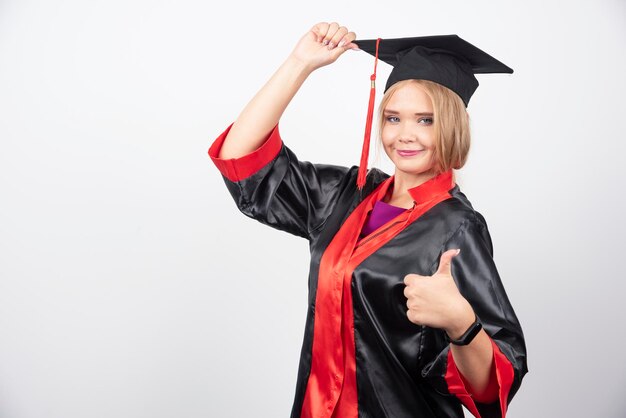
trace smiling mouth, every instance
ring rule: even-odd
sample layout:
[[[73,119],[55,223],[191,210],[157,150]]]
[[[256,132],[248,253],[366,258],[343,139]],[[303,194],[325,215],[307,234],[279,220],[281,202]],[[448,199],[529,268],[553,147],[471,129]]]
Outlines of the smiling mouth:
[[[418,154],[424,150],[396,150],[399,155],[405,157],[413,156]]]

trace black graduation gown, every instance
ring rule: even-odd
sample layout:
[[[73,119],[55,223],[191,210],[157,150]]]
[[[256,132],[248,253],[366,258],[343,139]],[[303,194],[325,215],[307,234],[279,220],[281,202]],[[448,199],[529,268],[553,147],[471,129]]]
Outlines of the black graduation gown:
[[[469,301],[502,358],[508,360],[509,377],[497,375],[499,382],[507,387],[500,389],[500,401],[487,405],[476,403],[474,413],[486,418],[502,416],[527,371],[525,345],[522,330],[502,284],[492,257],[492,244],[484,218],[474,210],[465,196],[455,184],[444,197],[428,206],[414,219],[385,225],[365,239],[381,239],[373,252],[355,266],[348,283],[352,307],[353,344],[359,417],[463,417],[461,402],[450,391],[450,382],[446,380],[450,352],[443,331],[413,324],[407,318],[403,279],[409,273],[432,275],[437,269],[441,254],[448,249],[459,248],[461,253],[452,259],[452,274],[462,295]],[[348,167],[299,161],[296,156],[280,139],[277,126],[262,146],[255,152],[236,160],[221,160],[217,156],[230,127],[216,139],[208,152],[220,172],[239,210],[247,216],[274,228],[305,238],[310,242],[309,303],[292,414],[292,418],[304,416],[303,408],[313,355],[318,284],[328,283],[329,278],[320,275],[320,270],[342,273],[354,253],[355,241],[365,218],[364,205],[389,187],[390,176],[377,169],[370,170],[363,191],[356,189],[357,166]],[[328,256],[330,242],[341,234],[347,238],[335,256],[337,261],[333,266],[320,269],[322,258]],[[328,358],[329,368],[342,374],[345,364],[333,365],[333,358]],[[325,401],[337,402],[331,393]],[[354,218],[358,211],[362,212],[359,219]]]

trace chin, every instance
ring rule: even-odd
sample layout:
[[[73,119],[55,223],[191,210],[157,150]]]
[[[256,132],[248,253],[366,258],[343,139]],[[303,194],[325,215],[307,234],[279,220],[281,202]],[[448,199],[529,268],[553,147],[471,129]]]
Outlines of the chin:
[[[396,172],[402,172],[402,175],[409,176],[424,178],[431,178],[436,176],[435,172],[431,169],[418,169],[414,167],[408,167],[396,166]]]
[[[433,171],[432,170],[425,168],[421,168],[409,165],[404,165],[400,164],[402,165],[396,165],[396,169],[405,173],[405,174],[419,176],[427,174],[428,174]]]

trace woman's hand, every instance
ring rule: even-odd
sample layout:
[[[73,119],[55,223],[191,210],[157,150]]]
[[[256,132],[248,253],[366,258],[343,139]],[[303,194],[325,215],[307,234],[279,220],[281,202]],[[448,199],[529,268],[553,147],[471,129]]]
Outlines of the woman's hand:
[[[296,59],[302,63],[311,71],[335,62],[339,56],[349,49],[358,49],[358,46],[352,42],[357,38],[355,32],[350,32],[347,28],[336,23],[330,23],[322,22],[313,26],[300,40],[292,52],[290,57]]]
[[[355,33],[351,32],[335,23],[318,23],[302,37],[291,54],[270,79],[252,99],[241,113],[233,125],[228,134],[219,155],[222,159],[238,158],[259,148],[272,130],[276,126],[284,111],[304,82],[313,70],[333,62],[348,49],[358,49],[357,45],[351,42],[356,39]]]
[[[451,274],[451,259],[458,254],[460,250],[448,250],[441,255],[439,267],[436,273],[431,276],[423,276],[415,274],[409,274],[405,276],[404,282],[406,286],[404,292],[407,298],[408,318],[413,323],[445,330],[451,339],[458,339],[470,326],[476,319],[472,308],[468,301],[461,295]]]

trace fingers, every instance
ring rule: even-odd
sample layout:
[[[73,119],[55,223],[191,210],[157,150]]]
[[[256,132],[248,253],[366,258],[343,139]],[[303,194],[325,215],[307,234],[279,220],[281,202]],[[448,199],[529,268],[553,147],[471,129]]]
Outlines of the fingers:
[[[417,325],[424,325],[420,314],[417,312],[413,310],[408,310],[407,313],[407,318],[413,323]]]
[[[423,276],[416,274],[410,273],[412,274],[407,274],[404,279],[404,284],[407,286],[409,286],[416,283],[416,281],[420,280],[420,278],[423,278],[427,276]]]
[[[427,276],[423,276],[416,274],[407,274],[404,279],[405,286],[403,292],[405,297],[410,300],[415,296],[419,295],[421,287],[424,283],[423,281],[431,278]]]
[[[358,49],[358,45],[351,43],[356,39],[356,35],[354,32],[350,32],[345,26],[341,26],[335,22],[330,23],[320,22],[313,27],[312,31],[315,33],[317,42],[321,42],[323,45],[327,45],[329,50],[339,47],[347,49]]]
[[[328,44],[328,49],[333,49],[334,47],[339,45],[343,38],[348,32],[347,28],[343,26],[340,26],[330,40]]]
[[[444,252],[441,256],[439,266],[437,272],[434,274],[440,274],[451,275],[451,264],[452,258],[456,256],[460,253],[460,249],[453,249]]]
[[[338,47],[343,47],[356,50],[359,50],[358,45],[352,43],[356,38],[356,33],[354,32],[349,32],[338,42]]]
[[[407,298],[406,305],[407,309],[406,313],[409,320],[411,322],[418,325],[424,325],[424,319],[425,311],[424,307],[426,302],[423,294],[424,286],[431,277],[427,276],[423,276],[416,274],[407,274],[404,279],[405,287],[403,292],[405,297]]]
[[[317,38],[316,39],[317,42],[322,42],[325,38],[328,31],[329,25],[329,24],[325,22],[321,22],[317,24],[312,28],[312,32],[314,32]]]
[[[331,22],[333,23],[328,24],[326,34],[325,32],[324,36],[322,40],[322,44],[327,45],[329,45],[329,49],[331,49],[335,47],[330,47],[330,43],[333,38],[339,29],[340,27],[338,23],[334,22]]]

